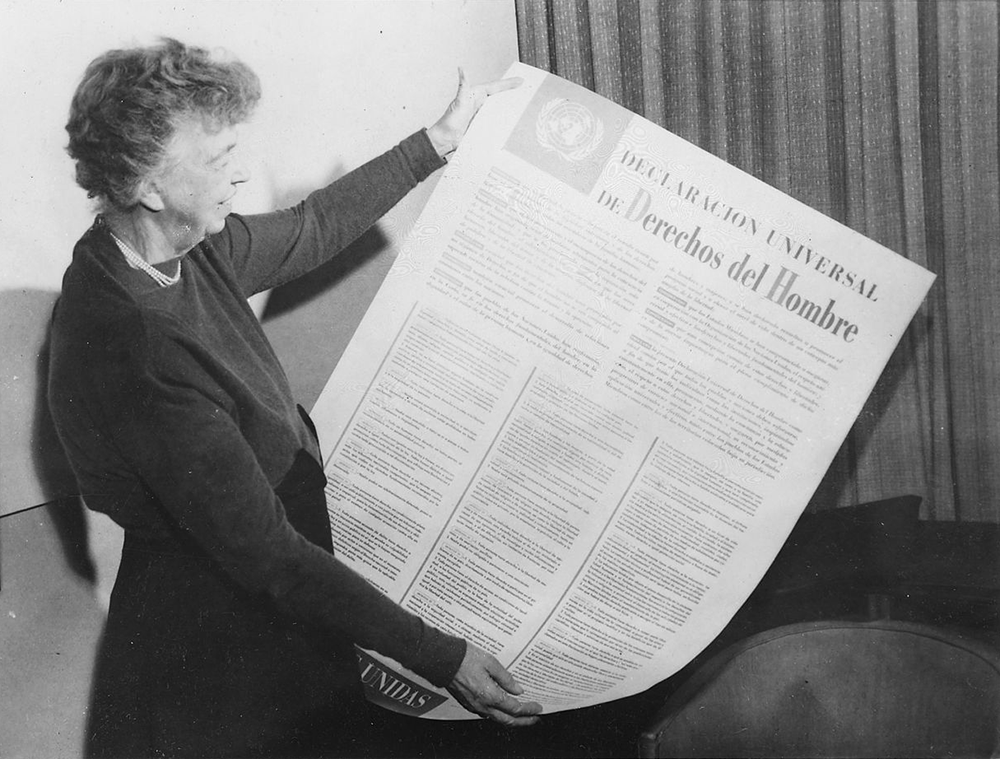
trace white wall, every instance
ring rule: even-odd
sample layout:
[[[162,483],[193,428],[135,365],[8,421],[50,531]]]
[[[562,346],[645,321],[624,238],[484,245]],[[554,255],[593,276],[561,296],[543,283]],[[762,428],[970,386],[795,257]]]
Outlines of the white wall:
[[[456,67],[464,65],[473,81],[499,75],[517,57],[512,0],[477,0],[473,2],[427,2],[420,0],[333,2],[53,2],[46,0],[4,0],[0,5],[0,101],[3,105],[3,139],[0,232],[4,241],[2,286],[56,288],[73,243],[92,218],[83,194],[72,181],[72,164],[63,151],[69,99],[88,61],[110,47],[153,41],[159,35],[172,35],[188,43],[227,48],[254,68],[261,78],[265,94],[249,135],[264,165],[256,193],[249,186],[237,210],[252,210],[272,194],[319,183],[342,163],[353,163],[436,118],[454,91]]]
[[[208,47],[225,47],[253,67],[262,80],[264,97],[242,140],[255,175],[237,197],[236,211],[251,212],[289,203],[437,119],[453,95],[460,65],[474,82],[498,77],[517,56],[513,0],[434,2],[420,0],[331,2],[179,2],[0,0],[0,516],[0,639],[0,756],[75,756],[79,750],[93,646],[102,622],[101,607],[117,565],[120,536],[108,521],[87,521],[87,547],[97,564],[97,584],[79,580],[78,560],[55,535],[63,505],[23,511],[65,495],[72,486],[57,464],[47,463],[54,440],[42,414],[39,362],[47,321],[75,241],[92,222],[93,210],[74,182],[64,129],[70,98],[86,64],[107,48],[150,42],[161,34]],[[332,291],[320,292],[265,325],[307,406],[392,259],[393,249],[418,211],[431,185],[418,191],[387,218],[382,231],[390,246],[362,264]],[[330,354],[306,367],[310,353]]]
[[[460,64],[474,81],[498,77],[517,56],[512,0],[359,2],[51,2],[44,0],[0,0],[0,135],[0,304],[2,363],[2,446],[0,460],[0,514],[35,505],[61,494],[41,483],[32,454],[37,388],[37,350],[44,322],[75,242],[94,216],[84,193],[73,182],[73,165],[65,153],[65,124],[70,97],[88,61],[110,47],[153,41],[158,35],[172,35],[192,44],[226,47],[252,66],[261,78],[265,96],[243,139],[256,175],[237,197],[236,211],[262,210],[292,200],[393,144],[413,130],[433,122],[453,95]]]

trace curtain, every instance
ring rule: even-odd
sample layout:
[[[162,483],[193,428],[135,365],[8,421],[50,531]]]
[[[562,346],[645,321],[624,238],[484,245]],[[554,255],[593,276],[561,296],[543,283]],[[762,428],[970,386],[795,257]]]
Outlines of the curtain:
[[[1000,189],[998,177],[998,2],[988,0],[516,0],[521,61],[579,83],[645,117],[936,273],[938,278],[809,506],[814,511],[913,492],[924,497],[924,519],[1000,522],[1000,297]]]

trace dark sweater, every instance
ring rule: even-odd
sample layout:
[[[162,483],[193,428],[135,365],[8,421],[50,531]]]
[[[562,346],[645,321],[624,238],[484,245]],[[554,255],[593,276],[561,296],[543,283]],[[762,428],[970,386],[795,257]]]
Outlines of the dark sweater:
[[[192,550],[204,552],[244,589],[269,597],[284,614],[389,656],[440,686],[448,685],[464,657],[465,641],[439,632],[395,603],[290,525],[275,489],[303,450],[319,461],[318,446],[292,398],[287,378],[245,298],[281,284],[315,268],[357,238],[414,186],[443,163],[421,131],[392,150],[314,194],[294,209],[261,215],[229,217],[225,229],[183,256],[181,282],[162,289],[147,275],[128,266],[100,219],[77,243],[53,323],[49,396],[53,416],[87,506],[110,515],[130,536],[153,545],[179,533],[191,539]],[[171,274],[176,266],[170,261],[162,267]]]

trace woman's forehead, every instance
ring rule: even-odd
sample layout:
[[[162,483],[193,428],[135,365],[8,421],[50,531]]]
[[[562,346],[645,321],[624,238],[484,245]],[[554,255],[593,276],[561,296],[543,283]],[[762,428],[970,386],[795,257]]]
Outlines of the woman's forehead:
[[[209,161],[234,147],[238,139],[238,129],[236,125],[220,125],[216,122],[194,117],[188,117],[178,121],[166,152],[176,159],[189,159]]]

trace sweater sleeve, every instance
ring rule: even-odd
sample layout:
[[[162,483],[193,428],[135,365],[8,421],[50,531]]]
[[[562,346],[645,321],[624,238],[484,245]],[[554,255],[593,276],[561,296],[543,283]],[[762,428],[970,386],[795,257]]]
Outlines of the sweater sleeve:
[[[276,494],[236,424],[240,412],[207,372],[192,345],[184,345],[182,332],[167,335],[135,325],[117,343],[124,347],[100,381],[123,390],[112,399],[107,394],[99,412],[110,427],[124,459],[172,520],[244,588],[268,596],[284,612],[325,629],[344,633],[357,644],[389,656],[439,686],[449,685],[465,654],[465,641],[434,629],[387,597],[337,558],[304,538],[289,524]]]
[[[211,239],[216,249],[230,257],[241,288],[248,295],[280,285],[314,269],[348,246],[371,227],[415,186],[445,163],[434,150],[425,130],[420,130],[387,152],[343,176],[326,187],[311,194],[301,203],[291,208],[270,213],[244,216],[234,214],[230,216],[224,230]]]

